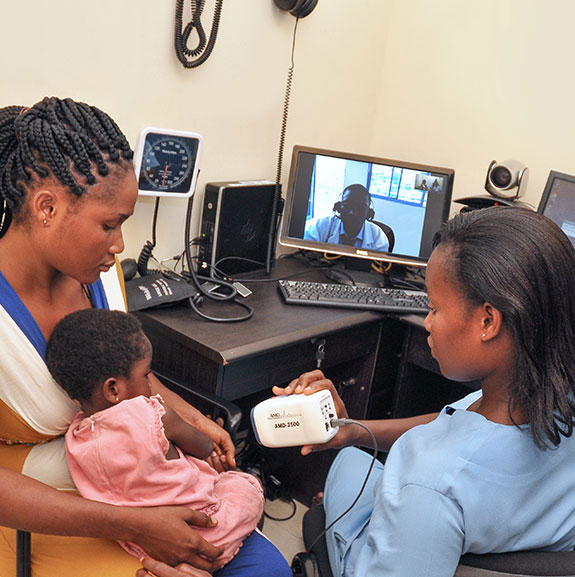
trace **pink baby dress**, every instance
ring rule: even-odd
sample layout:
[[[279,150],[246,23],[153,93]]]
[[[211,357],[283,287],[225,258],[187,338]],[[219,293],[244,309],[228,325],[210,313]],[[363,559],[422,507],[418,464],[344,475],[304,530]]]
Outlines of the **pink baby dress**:
[[[178,448],[179,459],[165,459],[170,444],[165,435],[162,420],[165,412],[159,395],[149,398],[141,396],[119,402],[114,406],[87,417],[81,411],[75,418],[66,435],[67,458],[71,475],[82,497],[117,505],[134,506],[184,505],[214,517],[218,522],[214,528],[194,528],[211,544],[226,547],[221,559],[225,564],[236,554],[244,539],[255,529],[263,511],[264,499],[261,485],[253,476],[239,471],[216,472],[207,462],[185,454]],[[123,544],[129,552],[137,555],[142,551],[128,544]]]

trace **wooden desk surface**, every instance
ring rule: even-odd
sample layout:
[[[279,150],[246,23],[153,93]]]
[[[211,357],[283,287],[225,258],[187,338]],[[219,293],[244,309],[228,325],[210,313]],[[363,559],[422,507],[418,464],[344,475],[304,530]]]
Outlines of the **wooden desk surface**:
[[[277,280],[295,275],[302,280],[325,280],[323,272],[293,258],[277,260],[269,276],[258,275],[264,282],[244,282],[254,292],[243,301],[254,308],[253,318],[237,323],[218,323],[204,320],[185,304],[137,312],[154,346],[154,361],[158,370],[175,378],[186,388],[201,389],[237,403],[247,416],[253,403],[270,395],[272,385],[282,384],[315,367],[318,337],[325,340],[325,358],[322,367],[334,383],[342,385],[341,395],[352,418],[364,419],[370,402],[378,360],[381,365],[375,377],[377,404],[384,404],[379,416],[391,413],[400,354],[411,330],[405,323],[419,328],[423,325],[423,315],[393,316],[362,310],[285,304],[278,288]],[[274,474],[304,503],[311,504],[311,499],[322,487],[329,464],[334,456],[333,452],[318,453],[302,458],[298,448],[273,449]],[[204,313],[219,317],[245,314],[244,309],[231,303],[205,301],[200,309]]]
[[[185,342],[189,348],[218,364],[223,365],[268,351],[284,347],[288,344],[317,337],[318,333],[327,334],[373,322],[379,322],[383,317],[382,313],[324,307],[285,305],[277,287],[277,279],[298,273],[297,279],[314,280],[324,280],[322,270],[315,270],[293,258],[286,258],[276,261],[269,276],[258,275],[264,282],[247,282],[244,284],[254,292],[243,301],[254,309],[253,317],[249,320],[235,323],[220,323],[204,320],[184,304],[161,309],[150,309],[137,313],[145,317],[146,323],[159,331],[170,329],[170,338]],[[207,314],[218,317],[243,315],[246,311],[238,305],[205,300],[200,310]]]

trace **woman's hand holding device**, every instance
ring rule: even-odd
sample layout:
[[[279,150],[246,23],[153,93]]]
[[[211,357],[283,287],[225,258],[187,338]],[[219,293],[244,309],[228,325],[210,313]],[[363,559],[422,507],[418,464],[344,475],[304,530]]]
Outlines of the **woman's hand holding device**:
[[[331,393],[338,418],[348,418],[348,414],[344,403],[338,394],[332,381],[326,378],[322,371],[315,370],[304,374],[289,383],[286,387],[282,387],[274,386],[272,390],[275,395],[282,395],[301,394],[310,395],[321,390],[328,389]],[[354,439],[355,427],[340,427],[336,435],[326,443],[315,445],[304,445],[301,449],[301,455],[307,455],[312,452],[321,451],[328,449],[337,449],[354,444]]]

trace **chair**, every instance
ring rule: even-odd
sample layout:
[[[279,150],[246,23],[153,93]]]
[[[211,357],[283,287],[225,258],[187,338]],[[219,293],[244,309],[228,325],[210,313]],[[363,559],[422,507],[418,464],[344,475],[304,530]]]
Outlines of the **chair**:
[[[235,404],[213,394],[197,389],[190,389],[181,382],[155,370],[155,374],[164,385],[176,392],[185,400],[191,403],[199,410],[210,415],[213,419],[222,418],[224,428],[234,441],[241,421],[242,415],[241,409]],[[18,530],[16,535],[17,555],[17,577],[31,577],[31,536],[28,531]]]
[[[395,241],[395,236],[393,231],[391,227],[379,221],[372,220],[373,224],[377,225],[384,233],[389,241],[389,245],[388,252],[392,252],[394,247]]]
[[[223,427],[230,435],[234,442],[242,417],[242,411],[237,405],[223,398],[212,393],[184,385],[181,381],[154,369],[155,376],[167,387],[178,394],[196,408],[206,414],[208,414],[214,419],[221,417],[223,420]]]
[[[523,552],[481,555],[469,554],[462,556],[454,577],[575,577],[575,551],[567,552]],[[292,562],[292,570],[294,577],[333,577],[328,558],[325,536],[321,538],[313,545],[314,541],[325,527],[325,513],[322,505],[315,505],[308,510],[304,516],[303,523],[303,533],[304,543],[307,549],[313,544],[311,550],[296,554]]]

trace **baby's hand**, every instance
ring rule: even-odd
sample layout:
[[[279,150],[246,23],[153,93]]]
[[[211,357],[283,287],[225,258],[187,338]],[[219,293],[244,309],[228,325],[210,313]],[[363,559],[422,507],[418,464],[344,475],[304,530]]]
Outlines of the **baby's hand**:
[[[230,466],[227,461],[225,454],[214,450],[210,456],[205,460],[213,469],[219,473],[223,472],[227,470],[231,470],[235,469],[235,466]]]
[[[214,470],[220,473],[227,470],[231,470],[235,469],[235,460],[232,464],[228,461],[228,457],[222,446],[215,443],[214,445],[214,449],[211,454],[206,460]],[[219,416],[214,422],[223,430],[224,420]]]

